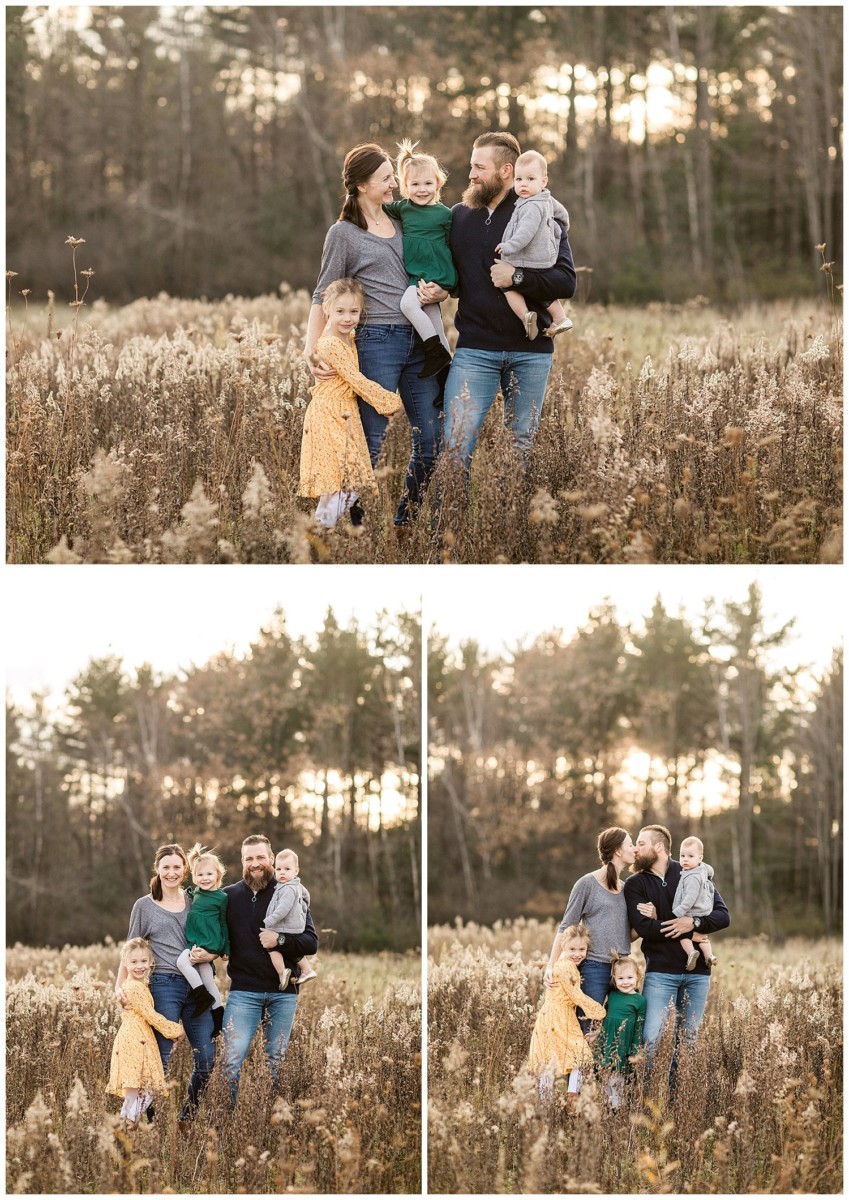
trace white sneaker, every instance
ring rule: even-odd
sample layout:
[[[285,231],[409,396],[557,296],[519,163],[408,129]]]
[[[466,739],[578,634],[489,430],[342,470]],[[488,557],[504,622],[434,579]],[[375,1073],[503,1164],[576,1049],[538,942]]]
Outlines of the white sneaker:
[[[306,982],[313,980],[317,978],[317,974],[314,970],[310,969],[299,977],[296,981],[297,985],[302,985]]]

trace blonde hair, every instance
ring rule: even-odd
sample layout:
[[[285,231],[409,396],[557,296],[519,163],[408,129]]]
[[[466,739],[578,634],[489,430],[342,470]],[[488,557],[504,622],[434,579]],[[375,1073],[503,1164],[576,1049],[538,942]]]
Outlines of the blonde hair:
[[[404,139],[399,145],[399,152],[396,168],[401,194],[408,198],[407,176],[411,169],[418,167],[427,167],[433,171],[437,180],[437,200],[447,180],[447,174],[435,157],[422,153],[414,153],[418,143],[413,143],[408,139]]]
[[[688,836],[681,841],[681,849],[682,849],[689,844],[694,845],[698,848],[699,852],[703,854],[704,849],[703,842],[697,836]]]
[[[123,946],[120,952],[120,963],[127,965],[130,954],[135,951],[142,950],[147,953],[150,963],[150,972],[155,966],[155,959],[150,945],[148,941],[141,937],[135,937],[127,941]]]
[[[299,859],[297,853],[290,849],[281,849],[275,857],[275,863],[282,856],[290,858],[294,861],[296,868],[299,868]]]
[[[527,163],[534,162],[541,167],[544,174],[547,175],[548,164],[544,156],[540,153],[534,150],[530,150],[522,153],[517,159],[514,166],[514,170],[519,167],[519,163]]]
[[[366,297],[362,285],[354,278],[347,277],[333,281],[327,286],[322,294],[321,304],[323,309],[341,295],[352,294],[360,301],[364,312]],[[263,838],[264,842],[269,840]]]
[[[222,862],[214,852],[207,850],[199,843],[196,843],[189,851],[187,856],[189,867],[192,873],[193,880],[194,876],[195,867],[204,861],[209,861],[215,864],[217,875],[217,885],[219,887],[227,870]]]
[[[619,955],[615,950],[611,952],[611,981],[615,987],[615,976],[617,968],[622,965],[632,965],[637,975],[637,988],[639,991],[642,987],[645,972],[638,960],[630,955]]]
[[[568,926],[562,933],[561,938],[561,945],[571,939],[580,939],[585,941],[589,950],[591,943],[591,936],[589,928],[582,922],[577,924]]]

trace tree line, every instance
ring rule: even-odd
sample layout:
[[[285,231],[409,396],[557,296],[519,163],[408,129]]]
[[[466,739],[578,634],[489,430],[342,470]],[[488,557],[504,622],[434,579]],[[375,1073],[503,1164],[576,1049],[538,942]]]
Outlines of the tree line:
[[[429,640],[428,920],[447,923],[459,916],[488,923],[517,916],[560,917],[573,881],[596,866],[595,839],[602,827],[621,824],[635,836],[641,825],[660,822],[672,831],[674,858],[684,835],[699,835],[737,928],[747,933],[836,933],[842,925],[842,650],[810,690],[794,671],[774,667],[773,659],[789,634],[789,626],[770,628],[758,586],[751,585],[746,601],[707,605],[699,621],[668,613],[659,597],[639,629],[620,620],[609,602],[593,609],[578,632],[568,640],[555,630],[508,655],[487,656],[473,640],[454,652],[438,632]]]
[[[197,839],[215,847],[228,868],[225,885],[241,878],[240,843],[249,833],[266,833],[276,851],[288,845],[300,854],[302,879],[312,894],[314,920],[330,945],[349,950],[413,947],[419,943],[420,883],[419,773],[421,632],[418,613],[380,614],[369,630],[354,621],[341,628],[330,609],[314,639],[292,636],[278,610],[242,657],[226,651],[180,674],[158,674],[145,664],[131,670],[115,655],[92,659],[68,687],[59,707],[36,695],[33,705],[7,703],[7,935],[10,941],[56,945],[124,938],[133,900],[147,892],[155,847],[175,840],[187,848]]]
[[[508,128],[550,160],[550,188],[570,209],[575,259],[587,272],[580,296],[609,301],[683,300],[698,294],[730,302],[814,292],[819,285],[817,243],[837,262],[842,255],[842,14],[839,6],[783,7],[688,6],[382,7],[205,6],[201,7],[116,6],[56,7],[7,7],[7,220],[9,263],[35,301],[51,289],[73,300],[64,238],[85,237],[87,265],[97,271],[90,295],[118,301],[158,293],[215,296],[314,286],[324,234],[339,212],[343,153],[358,142],[377,141],[390,150],[406,135],[440,157],[450,173],[444,201],[456,203],[465,184],[472,141],[487,128]]]

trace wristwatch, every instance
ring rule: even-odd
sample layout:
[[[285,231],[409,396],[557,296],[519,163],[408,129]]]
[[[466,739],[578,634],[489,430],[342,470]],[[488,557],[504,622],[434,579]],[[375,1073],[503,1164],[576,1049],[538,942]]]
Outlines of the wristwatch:
[[[516,267],[513,272],[511,283],[513,287],[520,285],[523,281],[524,273],[522,269]]]
[[[279,949],[284,946],[286,939],[284,934],[278,933],[277,938],[277,945]]]
[[[701,925],[701,918],[696,915],[693,919],[693,925],[696,930],[700,929]]]

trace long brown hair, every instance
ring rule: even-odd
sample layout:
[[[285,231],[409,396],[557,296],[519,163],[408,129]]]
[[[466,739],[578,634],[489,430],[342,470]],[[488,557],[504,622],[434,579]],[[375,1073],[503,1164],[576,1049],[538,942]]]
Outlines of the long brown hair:
[[[626,830],[619,827],[610,827],[599,834],[597,841],[597,852],[602,865],[607,867],[605,884],[610,891],[619,891],[619,875],[612,861],[612,857],[622,844],[628,835]]]
[[[363,230],[367,230],[367,222],[360,211],[358,185],[366,183],[385,162],[392,163],[389,154],[377,144],[363,144],[350,150],[343,161],[342,180],[345,191],[345,196],[338,220],[348,220]]]
[[[178,844],[167,844],[158,848],[155,855],[153,867],[154,873],[150,881],[150,896],[157,901],[161,901],[163,897],[163,892],[161,880],[158,874],[158,867],[162,859],[169,855],[178,855],[184,863],[184,881],[189,874],[189,863],[183,848]]]

